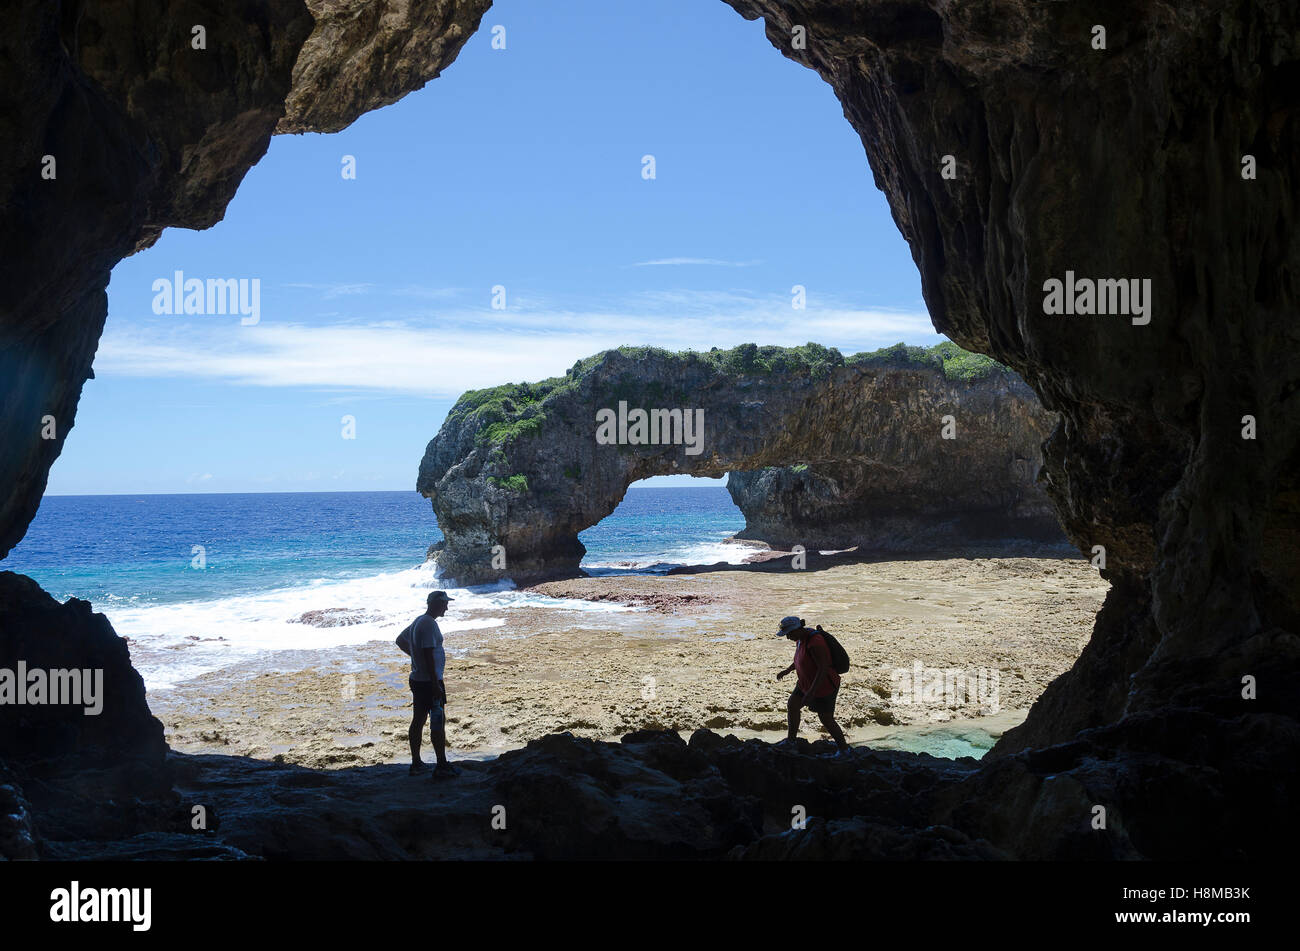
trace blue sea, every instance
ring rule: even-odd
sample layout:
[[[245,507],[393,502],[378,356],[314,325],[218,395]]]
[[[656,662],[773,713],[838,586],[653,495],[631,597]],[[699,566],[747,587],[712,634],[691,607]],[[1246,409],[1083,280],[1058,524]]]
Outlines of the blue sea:
[[[131,639],[137,663],[149,689],[164,689],[199,674],[271,650],[326,648],[390,637],[407,623],[429,589],[448,586],[425,560],[429,545],[442,539],[428,501],[413,492],[59,496],[46,497],[26,536],[0,568],[27,574],[57,598],[80,597],[108,616],[118,633]],[[583,567],[593,574],[666,571],[672,565],[743,561],[747,550],[723,541],[745,523],[723,486],[630,489],[615,513],[579,535],[588,551]],[[507,612],[511,607],[559,604],[555,600],[505,584],[452,591],[460,606]],[[297,621],[305,612],[339,608],[366,615],[365,622],[321,628]],[[473,620],[447,620],[445,631],[504,624],[504,619],[478,613]],[[567,600],[565,608],[586,605],[593,611],[624,611],[615,605]]]

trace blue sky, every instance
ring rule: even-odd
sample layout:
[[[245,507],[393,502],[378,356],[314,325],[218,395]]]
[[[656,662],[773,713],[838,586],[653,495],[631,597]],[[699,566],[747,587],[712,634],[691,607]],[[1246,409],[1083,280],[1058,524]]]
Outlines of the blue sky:
[[[499,0],[455,63],[425,88],[333,135],[278,136],[215,227],[203,232],[168,230],[154,247],[121,262],[112,274],[107,326],[73,431],[50,477],[49,494],[413,489],[420,456],[458,394],[469,388],[554,376],[588,354],[619,344],[652,344],[675,349],[820,342],[850,353],[898,342],[934,344],[915,266],[872,179],[862,147],[828,85],[769,46],[760,23],[745,21],[721,2],[601,0]],[[188,277],[260,280],[260,320],[246,327],[236,315],[156,315],[152,284],[180,269]],[[807,309],[791,308],[791,288],[807,287]],[[505,26],[506,50],[492,49],[491,27]],[[506,309],[492,309],[492,286],[505,286]],[[642,156],[655,156],[656,179],[642,178]],[[356,157],[356,180],[341,176],[344,155]],[[344,415],[355,416],[356,439],[342,439]]]

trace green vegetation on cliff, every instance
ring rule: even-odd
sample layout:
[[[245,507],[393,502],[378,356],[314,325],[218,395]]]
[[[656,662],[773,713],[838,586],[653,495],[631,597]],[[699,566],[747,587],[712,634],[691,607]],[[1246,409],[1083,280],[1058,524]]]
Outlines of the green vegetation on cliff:
[[[516,474],[506,478],[488,477],[487,481],[498,488],[523,493],[528,491],[528,482],[525,474]]]
[[[555,378],[539,383],[505,384],[486,389],[466,391],[448,414],[447,423],[456,423],[471,430],[477,430],[476,441],[480,444],[500,445],[518,436],[534,434],[542,429],[545,419],[541,404],[563,378]]]
[[[929,348],[910,346],[901,343],[875,351],[856,354],[848,358],[846,362],[849,366],[916,368],[934,367],[942,370],[948,379],[969,382],[985,378],[995,372],[1008,370],[1005,366],[987,356],[966,351],[949,340]]]
[[[726,350],[676,352],[650,346],[618,347],[616,353],[635,362],[650,360],[680,363],[683,368],[699,363],[716,372],[737,376],[828,378],[836,367],[861,367],[932,368],[942,371],[948,379],[971,382],[1007,368],[988,357],[966,351],[947,340],[929,349],[901,344],[844,358],[838,349],[811,343],[795,347],[761,346],[750,343]],[[517,438],[541,433],[546,422],[546,405],[553,397],[578,389],[590,373],[616,351],[606,351],[580,360],[563,375],[532,383],[504,384],[463,394],[448,414],[447,423],[475,433],[476,444],[500,446]],[[674,405],[685,401],[685,394],[670,392],[669,387],[656,379],[638,383],[630,380],[611,391],[611,399],[647,400],[657,405]],[[627,388],[626,398],[617,390]]]

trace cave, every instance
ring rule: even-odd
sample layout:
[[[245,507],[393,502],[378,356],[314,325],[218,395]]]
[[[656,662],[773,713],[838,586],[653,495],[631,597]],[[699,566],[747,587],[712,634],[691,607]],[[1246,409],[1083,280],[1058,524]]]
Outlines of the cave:
[[[690,744],[658,734],[629,737],[620,748],[550,735],[496,766],[499,787],[562,803],[566,789],[593,796],[574,776],[638,757],[690,792],[692,827],[654,854],[662,856],[1289,859],[1297,842],[1300,667],[1300,373],[1296,278],[1300,257],[1293,200],[1300,164],[1296,5],[1268,0],[1189,8],[1154,0],[1090,5],[999,0],[939,5],[907,0],[856,3],[726,0],[743,17],[762,20],[772,46],[823,76],[840,100],[917,265],[934,327],[957,343],[1013,369],[1057,420],[1043,445],[1042,485],[1068,538],[1083,552],[1104,547],[1110,591],[1084,653],[978,767],[935,766],[910,756],[878,754],[862,765],[874,793],[824,805],[837,822],[804,839],[759,835],[754,795],[724,794],[696,778],[707,768],[755,795],[790,782],[767,752],[702,731]],[[488,0],[207,3],[24,0],[8,12],[0,59],[4,82],[0,310],[1,556],[23,537],[69,430],[104,324],[111,266],[171,227],[210,227],[276,132],[333,131],[436,77],[479,27]],[[94,723],[3,713],[0,736],[0,855],[232,855],[260,836],[267,856],[347,856],[316,816],[249,833],[257,815],[230,806],[232,837],[188,844],[188,805],[123,643],[85,601],[59,605],[27,578],[0,572],[0,665],[104,666],[105,714]],[[1045,282],[1067,273],[1150,280],[1149,322],[1044,313]],[[512,831],[514,845],[542,857],[645,855],[645,840],[616,823],[602,834],[528,820]],[[192,23],[226,39],[202,67],[184,59]],[[1099,803],[1119,820],[1099,831],[1088,821]],[[47,154],[62,155],[56,182],[39,174]],[[41,438],[44,417],[59,421],[56,438]],[[133,806],[109,808],[103,791]]]

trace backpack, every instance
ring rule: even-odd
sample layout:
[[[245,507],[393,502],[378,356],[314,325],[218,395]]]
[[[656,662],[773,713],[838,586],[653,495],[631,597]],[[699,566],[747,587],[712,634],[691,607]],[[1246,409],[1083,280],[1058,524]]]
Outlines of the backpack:
[[[818,634],[822,636],[828,647],[831,659],[831,665],[837,674],[845,674],[850,668],[850,660],[847,652],[834,636],[824,630],[820,624],[815,629]]]
[[[410,639],[415,622],[414,621],[400,632],[395,642],[402,651],[409,656],[411,653],[411,648]]]

